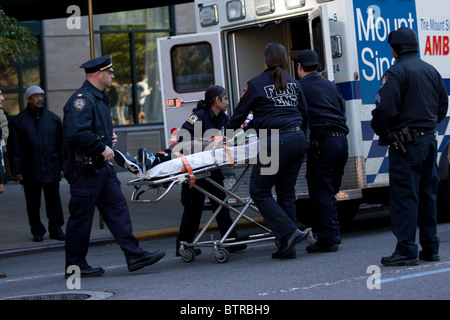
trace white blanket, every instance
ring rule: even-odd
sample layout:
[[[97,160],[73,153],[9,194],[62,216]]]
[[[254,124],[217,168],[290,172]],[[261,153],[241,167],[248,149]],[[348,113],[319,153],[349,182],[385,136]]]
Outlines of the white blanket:
[[[258,141],[255,139],[251,139],[248,143],[233,147],[221,148],[217,148],[184,156],[194,172],[198,168],[214,165],[256,163],[256,161],[258,150]],[[184,166],[185,166],[181,158],[173,158],[177,156],[172,155],[173,159],[162,163],[152,168],[143,174],[143,178],[150,179],[181,173]]]

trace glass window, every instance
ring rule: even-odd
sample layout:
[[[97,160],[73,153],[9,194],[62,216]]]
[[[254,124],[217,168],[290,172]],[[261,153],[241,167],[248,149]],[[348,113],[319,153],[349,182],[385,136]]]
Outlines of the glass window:
[[[111,112],[114,125],[159,124],[163,122],[162,107],[159,79],[159,69],[157,55],[157,38],[170,36],[172,32],[170,18],[171,7],[161,7],[157,8],[113,13],[109,14],[96,15],[94,19],[95,27],[95,46],[96,56],[107,54],[111,55],[115,71],[114,84],[106,90],[110,98]]]
[[[214,78],[214,70],[213,63],[212,48],[209,43],[197,43],[193,44],[174,46],[171,50],[171,62],[172,66],[175,91],[182,93],[183,92],[200,91],[215,83]]]

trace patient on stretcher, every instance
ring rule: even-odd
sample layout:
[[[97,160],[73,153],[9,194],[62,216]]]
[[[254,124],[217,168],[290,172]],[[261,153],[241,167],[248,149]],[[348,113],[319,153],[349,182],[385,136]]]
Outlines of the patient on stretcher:
[[[155,154],[151,153],[147,153],[145,148],[140,148],[138,151],[137,156],[134,157],[125,152],[125,154],[118,150],[114,150],[115,157],[114,158],[117,164],[134,174],[144,173],[146,172],[155,166],[167,161],[172,160],[172,151],[177,151],[183,154],[190,154],[197,150],[201,151],[210,150],[215,147],[218,148],[222,147],[221,142],[223,138],[222,136],[215,141],[201,142],[197,140],[193,140],[185,142],[174,142],[170,147]]]

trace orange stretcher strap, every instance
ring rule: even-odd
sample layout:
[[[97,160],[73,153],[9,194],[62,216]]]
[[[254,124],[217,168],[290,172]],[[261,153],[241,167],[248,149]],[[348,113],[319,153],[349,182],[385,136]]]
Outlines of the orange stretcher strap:
[[[180,158],[181,158],[182,162],[183,162],[184,166],[181,171],[182,172],[186,172],[189,174],[190,178],[190,185],[192,188],[195,184],[195,177],[193,173],[192,167],[190,166],[189,162],[185,156],[179,152],[175,152],[174,154]]]

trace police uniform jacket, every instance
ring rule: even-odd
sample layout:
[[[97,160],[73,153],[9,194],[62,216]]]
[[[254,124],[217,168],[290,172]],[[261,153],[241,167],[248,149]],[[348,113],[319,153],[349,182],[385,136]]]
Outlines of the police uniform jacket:
[[[195,124],[201,121],[202,125],[201,128],[202,138],[205,138],[207,140],[211,139],[214,136],[208,137],[203,137],[206,130],[213,129],[217,129],[219,130],[226,129],[226,126],[229,119],[227,115],[223,112],[221,112],[216,116],[212,109],[208,108],[209,109],[199,109],[193,112],[193,113],[182,126],[182,129],[186,129],[191,133],[191,137],[194,138],[194,128]]]
[[[60,117],[48,110],[43,108],[39,116],[28,104],[27,108],[16,116],[10,125],[10,135],[8,141],[8,152],[10,159],[11,171],[13,175],[20,174],[23,176],[23,183],[29,184],[36,183],[47,183],[61,180],[62,156],[62,125]]]
[[[299,82],[285,73],[287,81],[287,86],[286,90],[277,92],[273,81],[271,77],[272,68],[268,68],[263,73],[249,81],[246,85],[246,89],[242,95],[233,115],[229,121],[227,127],[233,129],[237,129],[245,121],[248,114],[253,111],[253,126],[256,130],[263,129],[278,129],[283,130],[298,126],[302,126],[304,117],[305,119],[308,109],[304,95]]]
[[[438,123],[446,116],[448,107],[448,94],[441,76],[434,67],[420,59],[415,52],[411,52],[399,56],[396,63],[383,75],[381,86],[376,96],[376,107],[372,112],[372,127],[377,135],[386,136],[388,129],[390,132],[399,131],[405,127],[422,131],[428,133],[433,133]]]
[[[303,77],[300,82],[308,105],[308,114],[309,126],[312,138],[320,138],[325,136],[332,132],[338,132],[348,134],[349,130],[346,124],[346,113],[344,100],[340,91],[336,84],[324,78],[317,72],[312,72]]]
[[[109,105],[109,99],[105,92],[101,91],[95,87],[86,79],[81,88],[76,91],[69,99],[64,108],[64,119],[63,123],[64,131],[64,144],[65,148],[72,152],[89,156],[96,156],[100,154],[105,150],[106,146],[112,147],[112,135],[113,131],[112,122]]]

